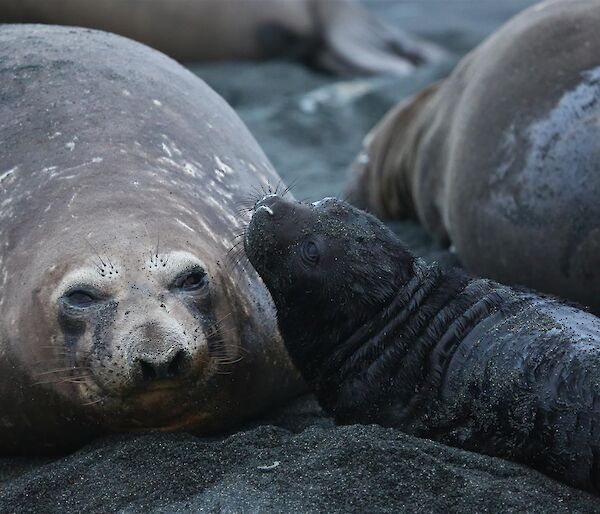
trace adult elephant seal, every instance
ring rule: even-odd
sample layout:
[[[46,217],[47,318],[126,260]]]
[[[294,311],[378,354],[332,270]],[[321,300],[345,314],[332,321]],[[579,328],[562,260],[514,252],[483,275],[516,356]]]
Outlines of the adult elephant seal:
[[[10,23],[23,22],[82,26],[115,32],[147,44],[179,60],[190,61],[213,59],[258,59],[279,56],[294,56],[334,72],[343,73],[369,73],[388,72],[405,75],[422,63],[438,59],[443,53],[433,45],[419,41],[377,19],[352,0],[101,0],[90,2],[75,0],[0,0],[0,22]]]
[[[367,137],[365,152],[357,159],[349,199],[383,218],[416,216],[436,239],[450,242],[469,271],[507,283],[521,284],[577,301],[600,313],[600,123],[600,30],[600,3],[594,0],[544,2],[521,13],[462,60],[450,76],[392,110]]]
[[[340,423],[380,423],[416,435],[473,451],[522,462],[574,486],[600,494],[600,319],[555,299],[513,289],[487,279],[473,278],[458,270],[444,272],[435,264],[428,266],[409,253],[401,242],[381,221],[345,203],[329,198],[308,206],[270,194],[258,202],[245,236],[246,253],[272,294],[276,306],[279,326],[289,353],[323,406]]]
[[[93,30],[42,26],[4,26],[0,28],[0,120],[1,161],[0,238],[0,452],[50,451],[76,445],[94,435],[111,431],[186,430],[203,434],[227,429],[300,390],[300,378],[291,370],[277,330],[269,294],[249,265],[229,266],[225,255],[245,223],[236,212],[255,186],[277,181],[276,173],[237,115],[205,83],[162,54],[121,37]]]

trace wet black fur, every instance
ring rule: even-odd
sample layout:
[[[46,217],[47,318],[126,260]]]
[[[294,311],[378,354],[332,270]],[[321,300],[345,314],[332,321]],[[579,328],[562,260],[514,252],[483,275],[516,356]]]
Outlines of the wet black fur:
[[[332,198],[313,207],[271,196],[256,204],[268,206],[273,214],[257,209],[247,231],[245,246],[249,258],[269,288],[277,308],[279,325],[288,351],[323,406],[340,423],[379,423],[456,446],[527,463],[575,486],[598,492],[600,485],[600,319],[552,299],[509,288],[488,280],[471,278],[460,271],[445,272],[416,260],[391,231],[375,218]],[[301,247],[307,240],[319,245],[320,259],[316,266],[307,266],[301,259]]]

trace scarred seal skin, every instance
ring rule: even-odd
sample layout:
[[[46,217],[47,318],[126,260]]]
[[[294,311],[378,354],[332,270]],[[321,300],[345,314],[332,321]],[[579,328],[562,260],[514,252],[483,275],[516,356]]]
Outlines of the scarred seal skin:
[[[90,3],[77,0],[1,0],[0,5],[0,23],[40,23],[81,26],[109,31],[143,42],[181,61],[224,59],[261,59],[286,56],[301,59],[332,72],[344,74],[365,73],[390,73],[405,75],[412,72],[421,64],[439,60],[444,54],[438,47],[412,37],[378,19],[352,0],[96,0]]]
[[[457,66],[448,79],[433,85],[391,110],[366,138],[364,151],[355,162],[348,190],[350,202],[383,218],[416,217],[437,240],[452,244],[465,267],[472,273],[505,283],[523,285],[579,302],[600,314],[600,123],[600,61],[600,3],[594,0],[551,1],[540,3],[515,17],[468,55]]]
[[[232,109],[201,80],[161,53],[119,36],[91,30],[60,27],[0,26],[0,154],[0,447],[2,453],[43,452],[73,447],[95,435],[112,431],[183,430],[204,434],[228,429],[300,390],[301,380],[293,371],[277,330],[273,306],[266,289],[249,264],[233,262],[225,256],[248,219],[237,212],[255,187],[279,180],[261,149]]]
[[[600,318],[553,298],[516,290],[487,279],[472,278],[459,270],[444,272],[415,258],[380,220],[341,201],[329,198],[310,206],[271,195],[259,201],[245,235],[246,253],[273,295],[279,326],[289,353],[323,406],[340,423],[377,423],[465,449],[522,462],[568,484],[600,493]]]

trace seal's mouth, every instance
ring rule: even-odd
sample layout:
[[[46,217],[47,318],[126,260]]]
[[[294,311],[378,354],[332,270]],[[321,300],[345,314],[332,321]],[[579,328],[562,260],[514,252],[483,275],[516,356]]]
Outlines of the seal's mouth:
[[[127,395],[93,395],[93,399],[97,396],[98,401],[91,401],[86,408],[89,412],[95,412],[102,416],[110,426],[116,426],[124,430],[159,429],[182,424],[183,420],[194,416],[203,403],[203,399],[193,394],[203,387],[197,385],[178,383],[151,386],[143,390],[130,391]]]

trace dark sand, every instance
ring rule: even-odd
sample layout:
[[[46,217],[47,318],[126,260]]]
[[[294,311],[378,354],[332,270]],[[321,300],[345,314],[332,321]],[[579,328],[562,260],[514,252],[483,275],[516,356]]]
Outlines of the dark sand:
[[[410,512],[600,512],[600,501],[585,493],[571,489],[523,466],[409,437],[397,431],[374,426],[335,427],[310,399],[304,399],[225,438],[206,440],[187,435],[117,436],[100,440],[63,459],[0,459],[0,512],[127,512]],[[451,51],[448,61],[404,79],[381,77],[340,82],[289,63],[195,65],[192,69],[204,78],[235,106],[286,181],[297,179],[295,196],[312,200],[341,192],[348,164],[359,149],[361,139],[382,114],[397,101],[447,73],[457,59],[514,12],[533,2],[525,0],[477,1],[421,0],[409,2],[376,1],[372,7],[390,20],[433,39]],[[426,259],[449,265],[457,262],[453,255],[433,244],[416,223],[408,221],[394,225],[407,244]]]
[[[45,513],[114,512],[134,513],[141,512],[173,513],[184,512],[424,512],[591,512],[599,505],[596,498],[557,483],[525,467],[407,436],[398,431],[377,426],[350,426],[334,428],[330,420],[323,417],[312,399],[304,398],[255,426],[221,439],[208,441],[188,435],[115,436],[97,441],[65,459],[33,468],[18,477],[0,484],[0,511]],[[5,460],[0,466],[1,473],[5,474],[11,465]]]

